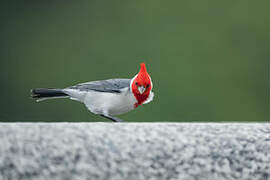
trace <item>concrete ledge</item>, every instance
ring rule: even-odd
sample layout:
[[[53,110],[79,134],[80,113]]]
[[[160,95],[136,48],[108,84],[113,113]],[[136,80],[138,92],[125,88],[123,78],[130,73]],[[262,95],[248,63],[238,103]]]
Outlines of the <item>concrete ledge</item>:
[[[183,123],[47,123],[0,123],[0,179],[6,180],[11,179],[52,179],[61,179],[122,180],[133,180],[170,179],[174,180],[217,179],[270,179],[270,124],[247,124]]]

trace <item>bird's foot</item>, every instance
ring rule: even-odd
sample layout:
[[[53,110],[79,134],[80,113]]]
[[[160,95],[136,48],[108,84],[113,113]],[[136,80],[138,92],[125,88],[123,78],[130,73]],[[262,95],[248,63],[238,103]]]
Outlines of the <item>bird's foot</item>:
[[[104,117],[111,120],[115,122],[122,122],[124,121],[119,118],[107,115],[101,114],[100,116]]]

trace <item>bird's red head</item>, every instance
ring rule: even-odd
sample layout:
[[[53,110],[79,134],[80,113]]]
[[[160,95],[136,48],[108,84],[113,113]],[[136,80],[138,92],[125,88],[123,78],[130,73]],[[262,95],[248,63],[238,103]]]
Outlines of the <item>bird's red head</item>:
[[[151,92],[152,86],[151,78],[146,69],[146,67],[144,63],[142,63],[141,62],[140,67],[141,65],[139,73],[134,77],[132,82],[131,87],[133,93],[137,100],[137,104],[135,106],[141,105],[144,101],[146,101],[149,96],[150,92]]]

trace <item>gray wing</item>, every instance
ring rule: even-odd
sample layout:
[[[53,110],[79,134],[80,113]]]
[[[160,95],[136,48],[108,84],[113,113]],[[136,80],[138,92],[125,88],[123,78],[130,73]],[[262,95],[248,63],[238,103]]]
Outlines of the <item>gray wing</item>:
[[[108,80],[94,81],[80,84],[73,86],[72,86],[67,89],[74,89],[82,91],[89,91],[89,90],[101,92],[117,93],[121,93],[121,90],[124,88],[129,88],[130,82],[132,80],[128,79],[110,79]]]

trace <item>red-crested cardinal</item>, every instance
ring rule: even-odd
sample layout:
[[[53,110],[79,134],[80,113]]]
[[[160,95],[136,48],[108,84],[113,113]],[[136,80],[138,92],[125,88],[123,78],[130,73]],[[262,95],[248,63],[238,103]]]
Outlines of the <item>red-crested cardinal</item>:
[[[32,97],[37,99],[37,102],[40,101],[49,99],[70,97],[70,99],[78,101],[84,103],[86,106],[92,113],[97,114],[116,122],[121,122],[122,120],[113,116],[128,112],[134,109],[143,104],[148,103],[153,100],[154,94],[151,90],[152,90],[153,86],[150,76],[147,71],[144,63],[140,63],[140,72],[131,79],[113,79],[89,82],[80,84],[66,88],[62,89],[55,89],[41,88],[31,89]]]

